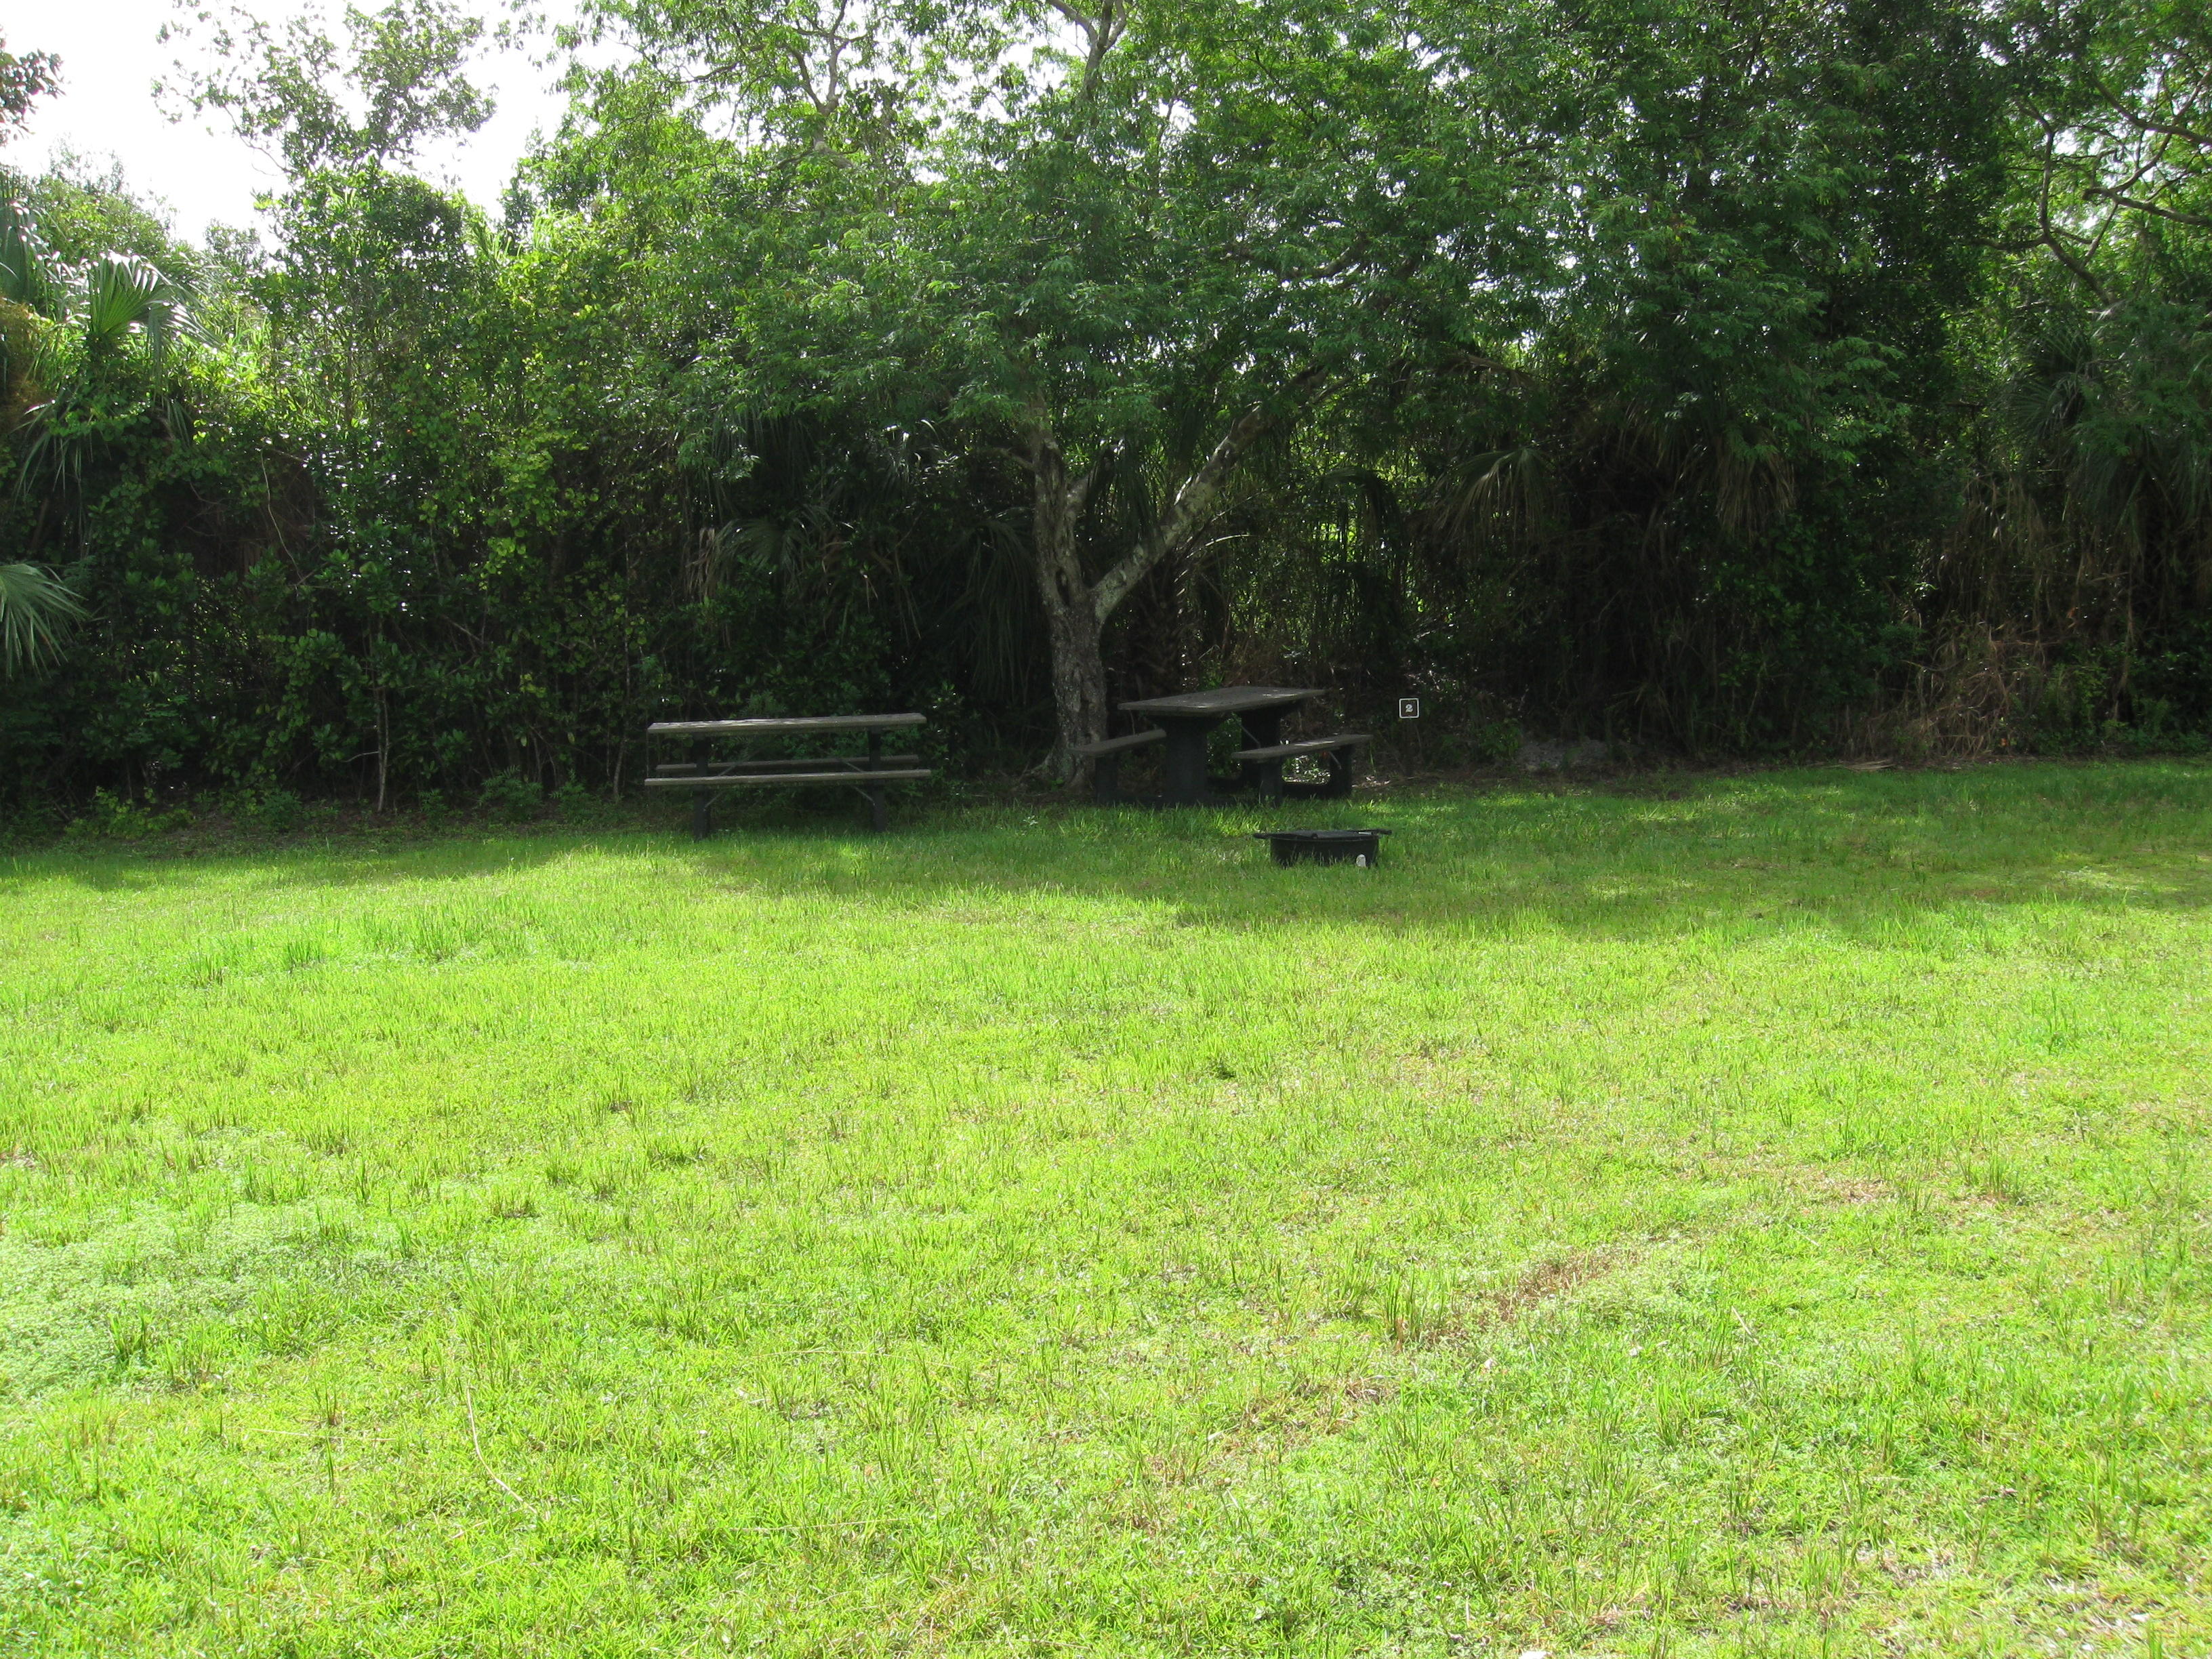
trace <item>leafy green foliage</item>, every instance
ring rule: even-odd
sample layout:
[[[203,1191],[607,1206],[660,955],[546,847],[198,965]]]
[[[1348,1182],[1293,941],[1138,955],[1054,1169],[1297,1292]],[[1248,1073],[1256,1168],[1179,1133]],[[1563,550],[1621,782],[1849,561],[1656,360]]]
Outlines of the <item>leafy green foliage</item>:
[[[68,589],[41,568],[21,562],[0,565],[0,674],[12,674],[58,653],[60,638],[66,624],[83,616],[82,609]]]
[[[82,331],[87,353],[112,352],[130,336],[142,337],[146,343],[149,374],[159,380],[173,341],[193,330],[187,291],[146,261],[110,255],[96,261],[84,272],[72,297],[72,312]]]
[[[0,34],[0,143],[4,143],[14,129],[20,129],[27,119],[33,105],[41,97],[51,96],[57,88],[59,61],[52,53],[35,51],[16,53],[5,50],[5,34]]]
[[[483,35],[483,22],[446,0],[389,0],[374,12],[349,4],[343,14],[343,40],[330,33],[319,15],[301,13],[275,25],[241,6],[185,7],[188,20],[163,30],[164,40],[197,46],[202,67],[182,88],[182,102],[196,113],[226,117],[245,138],[272,147],[293,173],[405,162],[430,137],[476,131],[492,113],[492,102],[465,77],[465,60]]]
[[[527,162],[496,222],[405,169],[426,141],[471,130],[489,106],[469,77],[481,26],[453,6],[407,0],[320,27],[204,15],[178,98],[230,118],[287,165],[265,232],[183,247],[111,177],[72,165],[10,191],[0,221],[7,553],[63,580],[88,609],[69,648],[15,675],[0,718],[9,790],[54,805],[184,786],[473,801],[491,776],[615,796],[636,778],[639,729],[656,714],[894,703],[929,710],[951,758],[1029,765],[1133,695],[1276,675],[1331,685],[1351,717],[1424,690],[1437,756],[1495,757],[1506,731],[1700,753],[1864,744],[1906,753],[2185,741],[2212,723],[2197,640],[2212,600],[2205,352],[2212,257],[2200,217],[2203,31],[2187,6],[1986,9],[1936,0],[1689,6],[1668,0],[1054,7],[612,0],[586,15],[572,119]]]

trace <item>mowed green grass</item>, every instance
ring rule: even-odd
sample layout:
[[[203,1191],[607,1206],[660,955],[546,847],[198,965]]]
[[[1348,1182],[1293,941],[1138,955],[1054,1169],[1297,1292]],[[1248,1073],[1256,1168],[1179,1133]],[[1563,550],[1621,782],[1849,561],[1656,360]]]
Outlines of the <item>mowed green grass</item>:
[[[58,851],[0,865],[0,1653],[41,1655],[1249,1654],[2150,1654],[2212,1653],[2212,1229],[2207,1229],[2212,769],[2148,763],[1867,775],[1830,770],[1550,790],[1442,791],[1278,816],[1393,827],[1386,868],[1273,869],[1239,816],[933,810],[874,840],[842,818],[769,820],[700,848],[671,831],[202,853]]]

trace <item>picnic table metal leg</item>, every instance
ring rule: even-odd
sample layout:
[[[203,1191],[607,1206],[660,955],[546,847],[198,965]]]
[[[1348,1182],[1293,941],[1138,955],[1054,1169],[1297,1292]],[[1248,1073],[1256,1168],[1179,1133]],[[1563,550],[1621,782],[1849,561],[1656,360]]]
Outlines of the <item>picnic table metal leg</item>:
[[[1351,794],[1353,772],[1352,761],[1353,750],[1349,745],[1329,751],[1327,757],[1329,776],[1321,793],[1324,798],[1343,798]]]
[[[1249,749],[1271,747],[1279,744],[1284,710],[1278,708],[1249,711],[1242,715],[1243,746]],[[1268,800],[1279,799],[1283,793],[1282,762],[1279,761],[1240,763],[1242,779],[1245,786]]]
[[[1208,733],[1218,720],[1211,717],[1197,719],[1162,719],[1158,722],[1168,733],[1165,740],[1164,799],[1169,805],[1199,805],[1206,799],[1206,751]]]

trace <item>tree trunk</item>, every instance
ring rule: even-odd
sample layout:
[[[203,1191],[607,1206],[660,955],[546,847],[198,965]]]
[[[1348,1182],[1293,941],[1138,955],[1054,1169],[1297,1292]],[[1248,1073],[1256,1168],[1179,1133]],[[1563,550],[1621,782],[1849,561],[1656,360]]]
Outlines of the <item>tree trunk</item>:
[[[1049,765],[1053,775],[1065,781],[1073,779],[1085,763],[1075,751],[1077,745],[1097,741],[1107,736],[1109,714],[1102,641],[1103,625],[1087,590],[1079,590],[1073,604],[1062,606],[1047,601],[1048,630],[1052,656],[1051,678],[1055,707],[1057,741]]]
[[[1047,617],[1057,738],[1048,770],[1063,781],[1073,778],[1082,764],[1075,747],[1107,736],[1109,714],[1102,641],[1103,623],[1093,590],[1083,577],[1078,538],[1080,519],[1096,471],[1070,483],[1064,455],[1051,433],[1038,427],[1030,431],[1029,447],[1033,489],[1034,537],[1040,592]]]
[[[1232,471],[1255,441],[1277,423],[1279,414],[1256,404],[1234,421],[1202,465],[1183,482],[1154,532],[1123,556],[1093,585],[1084,578],[1078,537],[1083,514],[1101,471],[1097,466],[1071,480],[1058,438],[1041,419],[1034,419],[1024,436],[1032,478],[1035,544],[1040,590],[1047,617],[1056,718],[1056,744],[1047,769],[1061,780],[1073,779],[1082,763],[1074,749],[1107,736],[1109,718],[1102,642],[1103,626],[1149,571],[1171,554],[1180,552],[1210,517]],[[1318,370],[1309,369],[1291,380],[1286,402],[1293,410],[1312,396],[1322,381]]]

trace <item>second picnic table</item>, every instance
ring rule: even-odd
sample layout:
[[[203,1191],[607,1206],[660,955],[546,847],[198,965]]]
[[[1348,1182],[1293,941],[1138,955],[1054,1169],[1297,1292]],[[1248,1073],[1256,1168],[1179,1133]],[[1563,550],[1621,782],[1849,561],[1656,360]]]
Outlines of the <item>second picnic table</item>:
[[[917,712],[885,714],[719,720],[656,722],[647,727],[648,738],[690,738],[693,750],[690,762],[659,764],[645,782],[648,788],[694,791],[693,835],[703,840],[711,833],[713,802],[726,790],[736,787],[842,784],[858,789],[869,803],[872,828],[880,833],[888,824],[883,785],[891,782],[927,781],[931,775],[915,755],[884,755],[884,732],[923,726],[926,718]],[[791,759],[713,758],[712,746],[716,741],[747,741],[856,733],[866,735],[867,753]]]
[[[1122,711],[1151,719],[1164,733],[1164,805],[1195,806],[1209,800],[1206,771],[1207,741],[1213,728],[1229,717],[1241,718],[1244,744],[1237,756],[1244,787],[1269,796],[1282,793],[1281,767],[1285,759],[1308,753],[1326,757],[1331,768],[1330,793],[1349,792],[1349,750],[1369,740],[1364,734],[1346,733],[1286,745],[1279,738],[1285,713],[1324,694],[1318,689],[1246,685],[1225,687],[1121,703]]]

